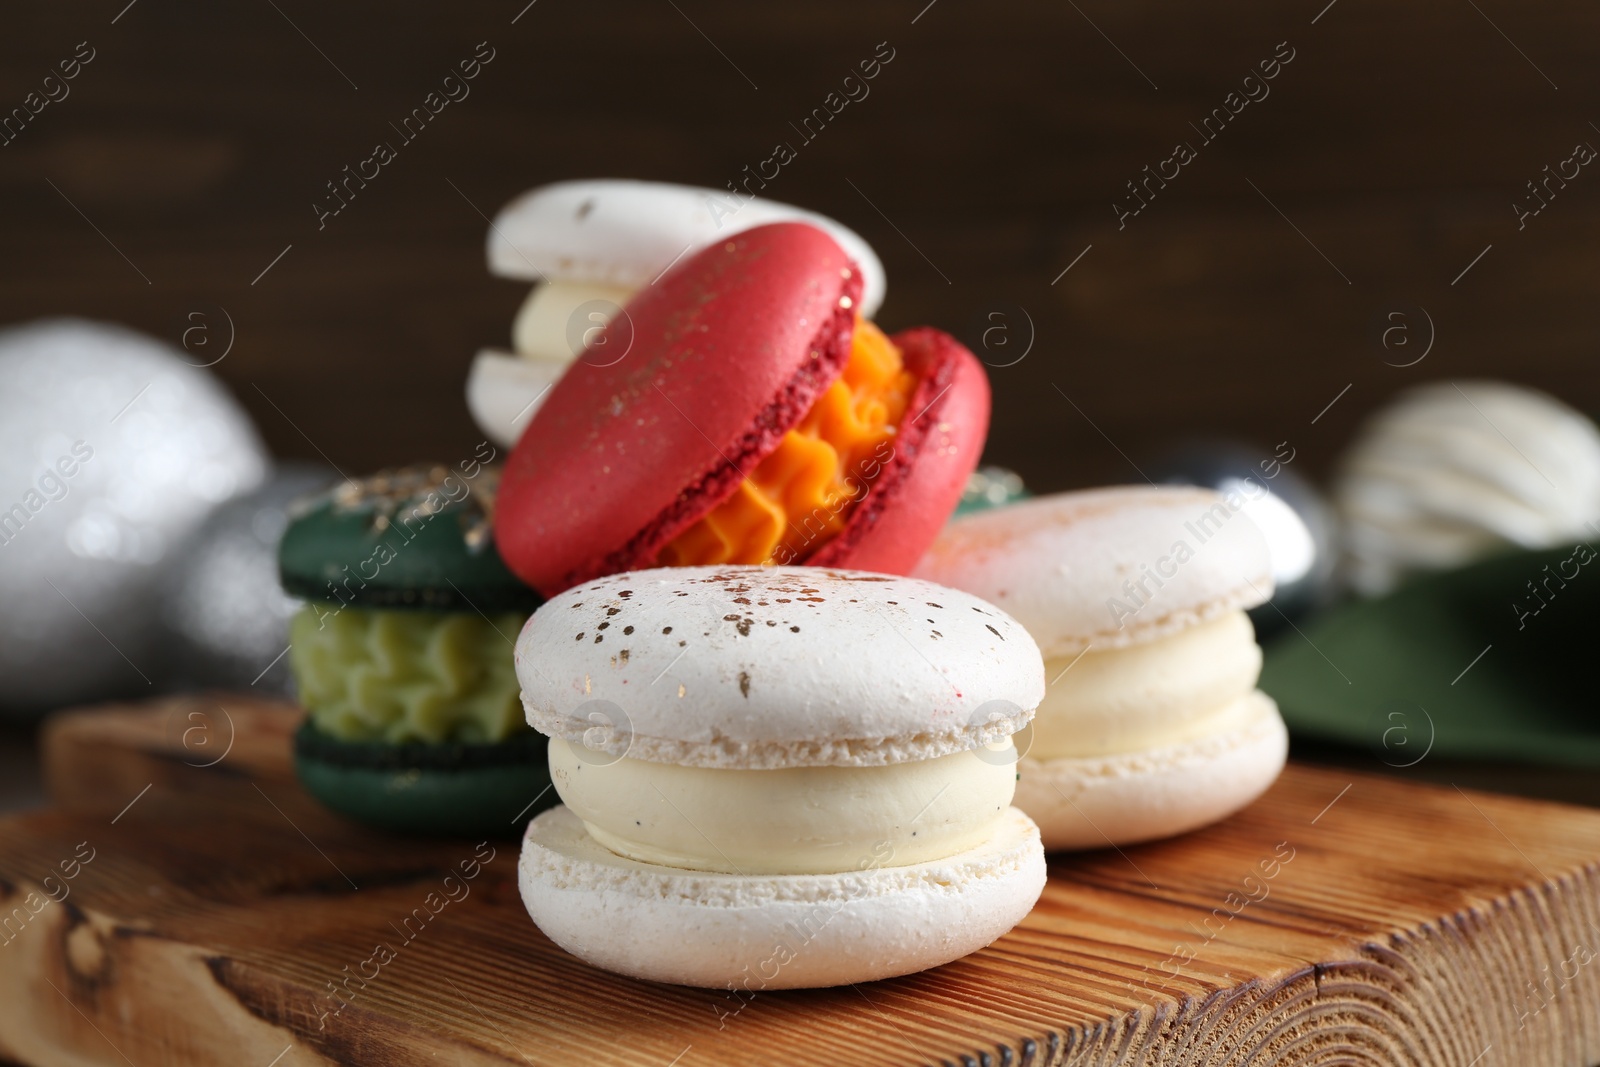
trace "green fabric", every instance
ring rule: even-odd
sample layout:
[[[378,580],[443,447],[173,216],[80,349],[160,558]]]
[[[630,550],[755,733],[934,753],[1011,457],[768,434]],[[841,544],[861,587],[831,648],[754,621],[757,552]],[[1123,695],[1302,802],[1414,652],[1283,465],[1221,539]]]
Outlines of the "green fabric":
[[[364,609],[311,601],[292,618],[289,661],[301,701],[320,730],[341,740],[379,740],[389,742],[495,742],[526,729],[511,646],[525,617],[517,612],[483,617],[475,613]]]
[[[1461,570],[1420,578],[1384,598],[1350,603],[1278,637],[1268,646],[1261,687],[1277,700],[1294,734],[1367,746],[1393,766],[1407,765],[1428,752],[1447,757],[1523,761],[1583,767],[1600,766],[1600,726],[1594,680],[1597,622],[1600,618],[1600,561],[1587,543],[1553,550],[1509,553]]]

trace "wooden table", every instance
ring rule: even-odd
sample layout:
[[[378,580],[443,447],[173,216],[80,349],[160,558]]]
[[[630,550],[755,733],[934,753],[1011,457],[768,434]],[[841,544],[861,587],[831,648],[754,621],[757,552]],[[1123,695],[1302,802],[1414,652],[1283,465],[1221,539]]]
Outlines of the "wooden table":
[[[23,1064],[501,1064],[1046,1064],[1591,1065],[1600,1051],[1600,812],[1292,765],[1268,796],[1228,823],[1169,842],[1053,859],[1043,899],[1023,925],[986,950],[932,972],[858,987],[745,996],[637,982],[591,969],[554,947],[527,919],[516,893],[514,842],[414,841],[371,834],[320,810],[294,784],[287,753],[295,709],[224,694],[68,714],[47,727],[44,749],[54,809],[0,822],[0,1061]],[[482,865],[445,898],[443,878]]]

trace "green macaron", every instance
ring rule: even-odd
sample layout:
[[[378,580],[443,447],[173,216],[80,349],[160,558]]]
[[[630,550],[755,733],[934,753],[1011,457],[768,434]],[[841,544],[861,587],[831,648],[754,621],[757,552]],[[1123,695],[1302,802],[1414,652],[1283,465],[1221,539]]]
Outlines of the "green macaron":
[[[955,513],[958,516],[1005,505],[1029,498],[1032,494],[1026,489],[1020,476],[1011,470],[995,466],[985,466],[976,470],[969,476]]]
[[[279,545],[280,575],[285,590],[306,601],[291,623],[289,665],[308,716],[293,744],[297,773],[306,789],[334,811],[382,829],[434,835],[509,836],[531,815],[553,803],[543,738],[525,725],[514,668],[513,641],[540,598],[507,570],[493,545],[491,523],[499,470],[471,459],[456,466],[419,466],[381,472],[300,502]]]

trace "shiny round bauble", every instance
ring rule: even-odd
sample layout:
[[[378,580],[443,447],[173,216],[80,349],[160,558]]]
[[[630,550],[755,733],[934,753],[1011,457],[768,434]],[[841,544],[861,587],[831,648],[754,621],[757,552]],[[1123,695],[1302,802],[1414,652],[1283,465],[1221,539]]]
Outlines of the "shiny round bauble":
[[[301,601],[283,592],[279,579],[278,544],[289,521],[289,506],[296,500],[322,490],[339,479],[335,471],[317,464],[286,463],[276,465],[265,484],[216,508],[185,543],[159,599],[161,622],[170,635],[165,650],[172,685],[182,688],[214,687],[252,690],[265,694],[287,694],[290,686],[286,655],[289,620]]]
[[[0,605],[0,713],[33,715],[57,706],[113,697],[153,694],[161,686],[161,628],[154,624],[162,588],[176,553],[216,506],[258,485],[267,473],[266,453],[246,413],[212,373],[188,363],[178,349],[120,326],[60,318],[0,330]]]
[[[1335,592],[1334,575],[1338,559],[1337,528],[1332,511],[1318,489],[1291,468],[1297,454],[1289,441],[1267,450],[1230,442],[1204,441],[1177,447],[1146,469],[1149,477],[1160,483],[1197,485],[1244,500],[1243,510],[1264,534],[1270,548],[1275,589],[1271,602],[1250,611],[1258,632],[1270,633],[1330,602]]]

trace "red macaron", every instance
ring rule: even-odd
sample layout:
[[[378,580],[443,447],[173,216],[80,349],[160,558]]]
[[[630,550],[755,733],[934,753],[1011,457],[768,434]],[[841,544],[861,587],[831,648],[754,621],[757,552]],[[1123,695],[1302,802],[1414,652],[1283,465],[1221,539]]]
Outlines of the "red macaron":
[[[964,346],[939,330],[918,327],[887,338],[854,313],[862,292],[859,271],[829,235],[807,224],[785,222],[747,230],[695,254],[638,293],[592,345],[606,360],[581,358],[559,379],[506,462],[494,515],[495,544],[511,569],[547,597],[596,576],[671,563],[799,563],[904,573],[914,566],[953,510],[980,454],[989,421],[989,388],[982,366]]]

